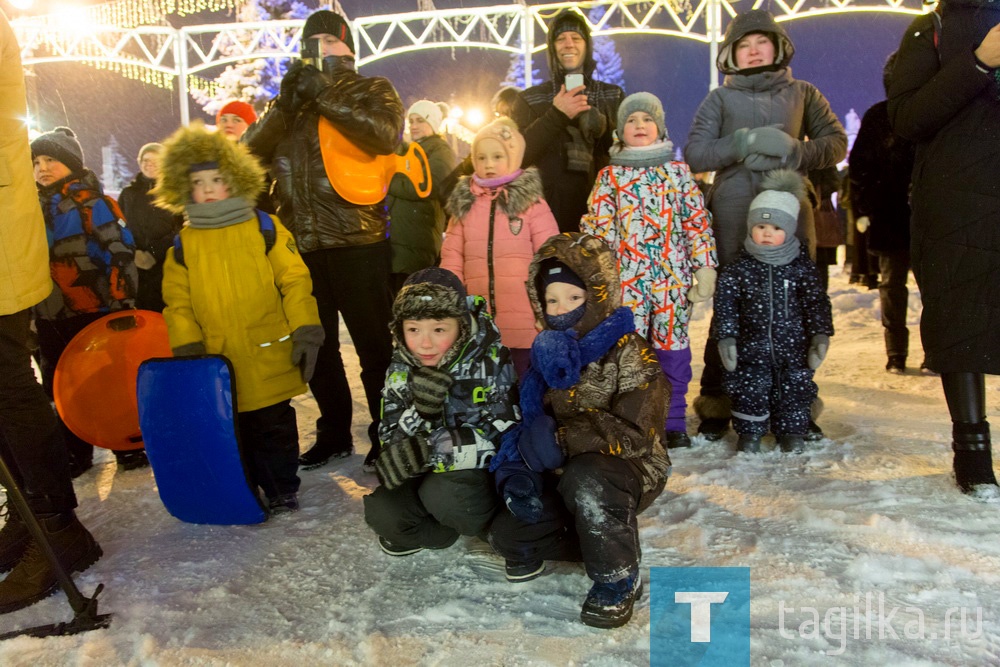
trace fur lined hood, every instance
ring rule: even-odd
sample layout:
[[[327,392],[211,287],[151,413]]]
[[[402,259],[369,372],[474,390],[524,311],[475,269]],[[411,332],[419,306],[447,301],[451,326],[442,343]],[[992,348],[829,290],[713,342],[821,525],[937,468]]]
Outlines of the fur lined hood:
[[[509,217],[519,217],[539,200],[544,197],[541,178],[537,169],[533,167],[527,169],[518,177],[509,183],[497,189],[497,199],[499,208]],[[473,181],[471,176],[464,176],[459,181],[449,197],[446,209],[449,215],[462,220],[469,212],[478,195],[473,190]]]
[[[191,166],[199,163],[216,162],[230,189],[230,198],[240,197],[254,203],[264,186],[264,170],[244,145],[231,141],[222,132],[209,132],[199,120],[185,128],[180,128],[165,142],[162,157],[161,176],[157,185],[151,192],[157,205],[174,213],[183,213],[187,205],[192,203],[189,176]]]

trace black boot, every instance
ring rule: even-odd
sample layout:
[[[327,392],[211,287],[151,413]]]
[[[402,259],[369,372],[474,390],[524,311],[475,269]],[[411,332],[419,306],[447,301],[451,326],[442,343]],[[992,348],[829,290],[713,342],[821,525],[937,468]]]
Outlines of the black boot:
[[[313,447],[299,457],[298,462],[301,467],[305,470],[309,470],[321,467],[326,464],[329,460],[350,457],[353,451],[353,447],[351,443],[348,444],[346,449],[338,447],[332,443],[317,441]]]
[[[31,539],[25,524],[15,510],[9,505],[4,505],[5,512],[0,511],[0,515],[6,513],[6,522],[0,530],[0,574],[12,569],[23,556]]]
[[[780,451],[787,453],[801,453],[805,450],[804,437],[801,435],[797,435],[785,434],[778,437]]]
[[[31,540],[24,555],[7,577],[0,584],[0,614],[19,610],[51,595],[59,586],[55,571],[36,542]],[[78,520],[73,511],[39,516],[39,523],[46,534],[58,560],[68,574],[85,570],[98,560],[103,552],[90,533]]]
[[[762,437],[750,434],[740,434],[737,443],[736,448],[738,452],[759,453]]]
[[[984,375],[979,373],[943,373],[942,384],[953,424],[954,470],[957,484],[963,493],[984,498],[1000,497],[1000,490],[993,469],[989,428],[985,415],[985,386]]]

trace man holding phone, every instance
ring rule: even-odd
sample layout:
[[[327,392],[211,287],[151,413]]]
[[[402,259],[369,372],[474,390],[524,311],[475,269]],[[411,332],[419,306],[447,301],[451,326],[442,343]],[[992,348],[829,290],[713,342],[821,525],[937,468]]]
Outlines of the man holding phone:
[[[576,8],[567,8],[558,13],[549,27],[547,50],[551,79],[521,92],[515,102],[512,117],[527,140],[523,165],[537,167],[542,176],[544,196],[557,220],[561,232],[579,231],[579,220],[587,212],[587,201],[598,171],[607,164],[618,107],[625,96],[621,88],[592,78],[596,65],[592,52],[592,41],[588,23]]]
[[[354,40],[346,20],[330,10],[319,10],[310,15],[304,25],[300,53],[304,58],[292,64],[281,82],[279,94],[241,139],[270,171],[275,182],[273,195],[279,217],[292,234],[311,273],[322,324],[327,333],[310,386],[320,411],[315,445],[299,459],[306,469],[324,465],[329,459],[349,456],[353,450],[351,428],[352,400],[338,342],[339,319],[342,315],[361,363],[361,377],[372,422],[367,429],[372,447],[369,459],[377,455],[380,394],[391,353],[390,321],[392,300],[389,289],[390,251],[387,239],[388,219],[385,203],[359,205],[348,202],[332,186],[325,170],[318,129],[320,116],[326,119],[353,144],[370,155],[391,155],[401,141],[405,108],[391,83],[383,77],[364,77],[356,73]]]

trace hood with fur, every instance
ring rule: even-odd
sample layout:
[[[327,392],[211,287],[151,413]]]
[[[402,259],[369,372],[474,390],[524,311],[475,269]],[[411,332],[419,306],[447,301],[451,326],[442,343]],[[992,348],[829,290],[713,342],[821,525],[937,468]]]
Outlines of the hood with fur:
[[[573,30],[582,36],[586,42],[586,50],[583,62],[583,73],[589,79],[592,75],[596,68],[596,62],[593,56],[593,40],[588,22],[576,8],[565,8],[557,14],[550,24],[547,39],[547,60],[553,82],[560,84],[564,81],[565,75],[556,53],[555,40],[557,36],[558,28],[569,24]]]
[[[209,132],[199,120],[187,127],[178,129],[164,144],[162,155],[161,176],[157,185],[150,193],[156,197],[156,205],[175,213],[183,213],[186,206],[192,202],[189,176],[191,165],[215,162],[226,180],[232,198],[240,197],[251,203],[255,201],[264,187],[264,170],[243,144],[230,141],[222,132]]]
[[[731,21],[727,27],[723,42],[720,46],[717,61],[717,68],[725,74],[735,74],[740,72],[735,63],[734,46],[740,39],[751,33],[767,33],[773,36],[775,44],[775,59],[774,68],[780,69],[788,66],[794,54],[794,46],[787,33],[781,25],[777,22],[772,14],[762,9],[755,9],[738,15]]]
[[[605,243],[593,236],[581,233],[564,233],[547,239],[536,253],[529,268],[527,285],[531,304],[536,320],[545,323],[543,304],[544,289],[540,266],[547,260],[554,258],[566,265],[583,281],[587,288],[586,312],[580,321],[572,327],[581,337],[610,316],[615,309],[621,306],[621,291],[619,274],[614,254]]]
[[[509,217],[519,217],[540,199],[544,197],[541,178],[537,169],[532,167],[525,170],[523,174],[501,188],[497,198],[499,208]],[[473,181],[471,176],[466,176],[461,178],[449,197],[446,209],[449,215],[460,219],[464,218],[471,208],[477,196],[472,189]]]

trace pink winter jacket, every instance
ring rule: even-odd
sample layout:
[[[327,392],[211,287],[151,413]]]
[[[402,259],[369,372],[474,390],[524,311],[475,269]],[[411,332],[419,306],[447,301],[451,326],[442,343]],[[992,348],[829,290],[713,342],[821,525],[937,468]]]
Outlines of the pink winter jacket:
[[[469,176],[461,179],[449,198],[447,209],[451,219],[441,251],[441,267],[454,272],[461,280],[469,293],[485,297],[502,337],[503,344],[509,348],[529,349],[536,335],[535,321],[528,297],[526,284],[528,269],[535,252],[549,237],[558,234],[558,227],[548,205],[543,198],[541,180],[536,169],[530,167],[520,176],[505,186],[492,190],[477,186]]]

